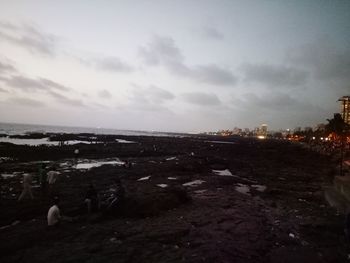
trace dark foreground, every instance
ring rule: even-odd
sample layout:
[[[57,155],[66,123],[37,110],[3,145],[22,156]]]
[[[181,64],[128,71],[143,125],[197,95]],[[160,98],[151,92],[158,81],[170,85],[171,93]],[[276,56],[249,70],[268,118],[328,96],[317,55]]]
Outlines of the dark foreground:
[[[136,144],[123,144],[105,140],[104,144],[80,145],[79,163],[89,160],[110,160],[116,157],[133,162],[131,170],[120,166],[105,165],[87,170],[74,170],[73,157],[74,146],[52,147],[34,147],[0,144],[0,156],[16,158],[0,162],[0,173],[28,172],[37,173],[39,160],[46,160],[48,166],[55,165],[62,174],[57,184],[61,200],[61,210],[65,215],[74,217],[74,222],[64,222],[58,228],[49,229],[46,225],[46,214],[51,202],[40,195],[39,188],[34,188],[35,201],[28,200],[18,203],[16,199],[21,191],[20,176],[1,180],[0,244],[0,262],[299,262],[347,262],[347,248],[343,232],[344,218],[326,204],[323,195],[323,187],[330,184],[335,173],[332,163],[324,157],[294,144],[278,141],[260,141],[244,139],[226,139],[236,143],[230,144],[207,142],[219,139],[207,138],[117,137],[121,139],[133,140]],[[126,200],[114,216],[108,216],[96,213],[88,217],[82,206],[85,188],[92,181],[100,191],[108,188],[112,179],[120,177],[126,189]],[[211,170],[229,169],[233,176],[224,176],[216,174]],[[201,179],[202,184],[187,186],[182,184]],[[149,175],[149,180],[136,181]],[[166,184],[164,188],[157,185]]]

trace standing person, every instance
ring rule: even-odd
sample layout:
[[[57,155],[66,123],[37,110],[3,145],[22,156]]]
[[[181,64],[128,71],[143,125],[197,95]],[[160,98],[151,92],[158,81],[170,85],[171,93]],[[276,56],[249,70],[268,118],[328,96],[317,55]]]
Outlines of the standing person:
[[[99,199],[98,194],[93,184],[90,184],[85,196],[85,202],[87,205],[88,214],[90,214],[93,208],[98,209],[99,207]]]
[[[33,199],[34,199],[33,195],[31,190],[32,176],[31,174],[24,174],[23,177],[23,190],[21,194],[18,199],[18,201],[20,201],[28,194],[32,200]]]
[[[56,197],[54,197],[53,204],[48,211],[47,218],[48,226],[57,226],[59,223],[61,219],[61,216],[59,206],[58,208],[59,203],[59,199],[56,195]]]
[[[75,164],[76,162],[77,164],[77,162],[79,155],[79,148],[76,148],[74,151]]]
[[[39,165],[38,173],[39,175],[39,181],[42,195],[45,196],[46,194],[47,179],[47,175],[45,171],[45,166],[43,162],[40,162]]]
[[[58,177],[58,176],[60,173],[56,171],[56,168],[54,167],[53,166],[52,170],[50,170],[47,174],[47,178],[49,194],[52,195],[54,191],[54,186]]]

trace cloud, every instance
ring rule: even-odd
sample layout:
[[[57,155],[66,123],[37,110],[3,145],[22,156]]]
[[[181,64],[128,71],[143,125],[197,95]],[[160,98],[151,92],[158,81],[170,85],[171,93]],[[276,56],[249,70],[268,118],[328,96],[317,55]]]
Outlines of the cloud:
[[[12,77],[8,79],[5,81],[8,86],[19,89],[29,91],[44,90],[46,87],[38,80],[33,79],[21,76],[12,76]]]
[[[63,85],[58,83],[45,78],[39,78],[39,81],[44,85],[49,88],[63,91],[68,91],[71,89]]]
[[[53,90],[67,91],[71,90],[67,87],[58,83],[45,78],[39,78],[35,79],[22,76],[18,75],[8,78],[3,80],[7,85],[13,88],[14,88],[31,92],[33,92],[41,90]]]
[[[252,105],[257,108],[264,110],[268,110],[277,111],[295,107],[300,108],[300,107],[304,108],[306,105],[302,104],[298,101],[287,94],[276,92],[272,92],[264,95],[259,96],[255,94],[251,93],[244,94],[242,98],[243,100],[241,104],[245,104],[247,107],[251,107]]]
[[[199,31],[200,35],[205,38],[208,39],[220,40],[224,39],[224,35],[219,30],[212,26],[202,26]]]
[[[0,75],[4,74],[5,73],[11,73],[16,71],[15,67],[8,63],[4,62],[1,62],[0,60]]]
[[[10,87],[23,91],[32,92],[41,92],[47,94],[51,97],[55,99],[56,101],[66,105],[75,106],[85,106],[81,100],[77,99],[73,99],[58,92],[70,92],[71,89],[63,85],[48,79],[44,78],[39,78],[35,79],[17,75],[9,78],[3,79],[4,83],[5,83]]]
[[[42,32],[38,29],[31,25],[22,24],[18,25],[3,21],[0,21],[0,39],[24,48],[28,50],[33,53],[41,54],[46,55],[54,55],[58,38],[56,36]]]
[[[154,36],[149,44],[145,47],[139,47],[139,53],[143,59],[146,64],[151,66],[161,64],[166,64],[174,62],[178,63],[184,60],[183,54],[182,56],[180,49],[176,47],[175,42],[172,38],[168,37]]]
[[[132,89],[129,90],[129,99],[128,108],[133,110],[142,111],[150,111],[160,113],[173,113],[166,107],[166,103],[173,100],[176,97],[172,93],[166,90],[153,85],[146,86],[146,87],[139,85],[133,83],[132,85],[131,83]]]
[[[22,106],[35,107],[42,107],[46,105],[43,102],[36,100],[28,98],[20,97],[12,97],[14,98],[10,98],[8,101],[12,103],[19,104]]]
[[[56,101],[66,105],[77,107],[85,107],[85,105],[81,100],[77,99],[73,99],[69,98],[66,96],[51,90],[49,90],[48,93],[51,97],[53,97]]]
[[[217,65],[213,64],[211,65],[205,65],[199,66],[194,69],[193,69],[191,74],[199,81],[204,83],[208,83],[216,85],[228,85],[235,84],[237,80],[235,76],[228,70],[217,66]]]
[[[0,87],[0,92],[4,93],[8,93],[8,90],[4,89],[5,88]]]
[[[211,93],[196,92],[192,92],[190,93],[186,93],[182,94],[183,99],[187,102],[189,103],[198,105],[203,106],[216,106],[221,104],[221,102],[217,96],[215,94]]]
[[[333,89],[334,88],[340,89],[348,92],[350,85],[350,48],[342,49],[338,48],[330,43],[330,40],[324,39],[321,41],[311,43],[291,49],[287,53],[287,61],[295,65],[302,66],[310,70],[314,79],[320,81],[331,84]]]
[[[112,95],[109,91],[104,89],[105,90],[102,90],[98,91],[98,95],[99,97],[104,99],[108,99],[112,97]]]
[[[146,104],[156,104],[154,105],[166,103],[166,101],[173,100],[175,97],[172,93],[164,89],[158,87],[154,85],[151,85],[147,87],[143,87],[139,85],[135,84],[132,84],[133,88],[131,94],[132,100],[133,100],[139,103]]]
[[[233,104],[232,113],[235,117],[237,122],[245,123],[250,126],[256,126],[262,123],[272,124],[274,128],[289,128],[299,126],[306,126],[315,125],[318,123],[324,122],[329,115],[329,110],[325,104],[316,104],[312,103],[303,97],[294,97],[291,95],[277,91],[270,91],[262,94],[249,93],[234,97],[231,103],[232,106]]]
[[[283,65],[257,64],[246,64],[242,66],[245,77],[245,81],[249,82],[258,83],[263,85],[269,88],[278,88],[287,86],[290,87],[298,87],[304,85],[307,81],[308,73],[302,70],[291,67],[281,66]]]
[[[131,72],[134,70],[133,67],[128,64],[120,59],[116,57],[106,57],[102,58],[97,58],[92,60],[91,63],[94,65],[96,69],[104,71],[116,72],[120,72],[125,73]]]
[[[189,66],[185,64],[185,60],[179,48],[175,45],[175,41],[169,37],[154,36],[148,45],[139,48],[139,54],[147,66],[163,66],[172,74],[194,80],[198,82],[222,86],[228,85],[228,86],[236,84],[237,79],[230,70],[214,64],[206,65]]]

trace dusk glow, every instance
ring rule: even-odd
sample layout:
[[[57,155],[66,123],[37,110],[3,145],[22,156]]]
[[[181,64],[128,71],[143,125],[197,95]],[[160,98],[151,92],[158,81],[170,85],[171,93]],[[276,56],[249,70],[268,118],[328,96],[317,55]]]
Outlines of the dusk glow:
[[[193,132],[234,128],[253,128],[265,122],[273,130],[316,125],[339,111],[338,98],[350,92],[350,35],[348,31],[350,22],[350,1],[344,1],[72,1],[1,1],[0,9],[0,121],[8,122],[111,128],[121,129]]]

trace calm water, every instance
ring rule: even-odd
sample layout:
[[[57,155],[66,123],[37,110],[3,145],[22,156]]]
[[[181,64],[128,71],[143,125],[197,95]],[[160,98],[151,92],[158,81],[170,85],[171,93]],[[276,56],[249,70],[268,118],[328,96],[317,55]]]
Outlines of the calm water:
[[[102,134],[125,135],[132,135],[155,136],[180,136],[180,134],[159,132],[136,131],[126,130],[107,129],[99,128],[74,127],[60,126],[38,125],[24,124],[0,123],[0,134],[15,135],[37,132],[44,133],[87,133]]]

